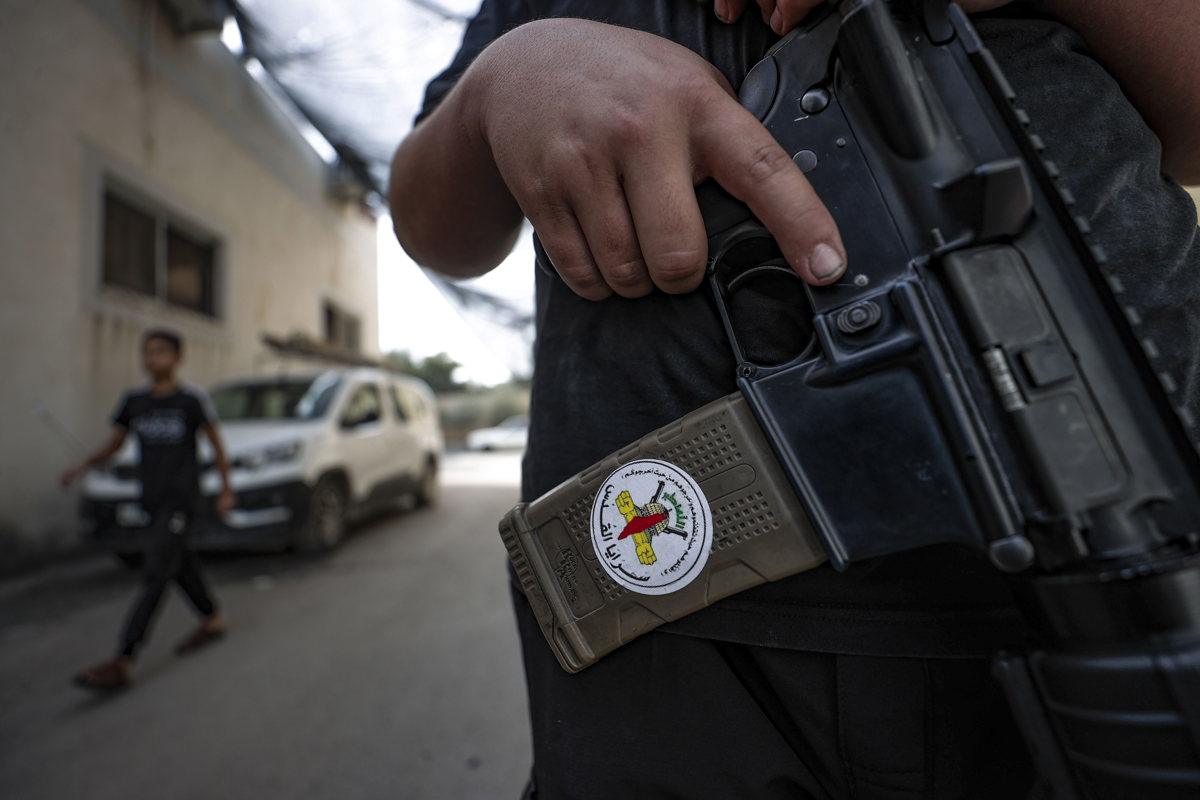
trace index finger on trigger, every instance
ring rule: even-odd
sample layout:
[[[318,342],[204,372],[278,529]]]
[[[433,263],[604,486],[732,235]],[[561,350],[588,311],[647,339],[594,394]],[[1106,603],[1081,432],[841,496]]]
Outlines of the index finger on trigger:
[[[798,166],[762,125],[747,111],[741,109],[743,117],[721,128],[720,140],[701,147],[708,156],[709,174],[728,192],[746,204],[776,239],[786,260],[804,280],[817,286],[836,281],[846,270],[846,252],[834,220]]]

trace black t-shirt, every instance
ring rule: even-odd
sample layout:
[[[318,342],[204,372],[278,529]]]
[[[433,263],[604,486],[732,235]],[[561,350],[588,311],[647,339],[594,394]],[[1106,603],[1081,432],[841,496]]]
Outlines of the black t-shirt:
[[[1171,375],[1181,399],[1200,420],[1200,249],[1196,245],[1196,210],[1187,194],[1159,171],[1160,145],[1110,76],[1092,57],[1078,34],[1015,4],[1000,13],[975,17],[976,29],[1000,63],[1076,197],[1098,243],[1109,253],[1109,269],[1125,285],[1125,300],[1138,307],[1157,352],[1156,370]],[[535,366],[530,433],[523,477],[523,496],[530,500],[637,438],[735,389],[735,364],[709,292],[586,301],[540,270],[537,278]],[[663,629],[734,641],[864,655],[988,655],[1020,635],[1021,625],[1005,582],[981,555],[958,548],[939,546],[858,563],[842,574],[827,566],[743,592]],[[461,51],[448,69],[429,84],[423,116],[431,111],[482,47],[512,26],[542,16],[589,17],[669,37],[701,54],[737,85],[775,39],[751,8],[733,27],[716,21],[710,4],[691,1],[486,0],[468,27]]]
[[[122,400],[112,419],[113,423],[136,435],[140,446],[139,476],[142,486],[142,505],[150,510],[195,511],[200,496],[199,468],[197,461],[197,433],[202,426],[213,422],[216,418],[209,397],[201,388],[184,385],[170,395],[155,397],[148,388],[129,392]]]

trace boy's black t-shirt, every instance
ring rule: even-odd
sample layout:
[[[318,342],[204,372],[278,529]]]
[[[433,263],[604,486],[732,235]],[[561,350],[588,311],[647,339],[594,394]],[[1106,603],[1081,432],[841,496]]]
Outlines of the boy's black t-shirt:
[[[136,435],[140,446],[139,476],[142,486],[142,505],[149,510],[195,511],[200,498],[199,467],[197,460],[197,433],[202,426],[216,420],[208,394],[197,387],[184,385],[170,395],[155,397],[148,388],[132,391],[125,395],[112,418],[113,423]]]
[[[1093,239],[1108,252],[1110,274],[1125,286],[1125,299],[1138,309],[1157,353],[1156,370],[1171,375],[1194,418],[1200,420],[1200,264],[1195,208],[1185,191],[1160,172],[1160,143],[1077,33],[1015,2],[1003,12],[974,18],[979,33],[1005,71],[1093,231]],[[522,497],[529,501],[629,442],[736,388],[734,360],[709,291],[589,302],[538,269],[535,359],[530,437],[524,465]],[[866,561],[841,574],[828,565],[738,594],[660,630],[763,645],[859,655],[988,656],[1021,635],[1022,624],[1004,579],[979,552],[939,545]],[[735,87],[775,39],[751,6],[736,26],[716,21],[711,4],[677,0],[484,0],[453,63],[429,84],[422,116],[431,112],[482,48],[514,25],[544,16],[587,17],[656,33],[696,51],[722,71]]]

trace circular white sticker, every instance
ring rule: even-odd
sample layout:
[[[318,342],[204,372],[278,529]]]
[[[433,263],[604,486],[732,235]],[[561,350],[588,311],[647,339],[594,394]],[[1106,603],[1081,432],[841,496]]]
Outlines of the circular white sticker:
[[[607,574],[620,585],[634,592],[654,595],[667,594],[684,588],[699,575],[707,562],[713,541],[712,519],[707,501],[697,483],[688,475],[673,465],[659,460],[638,460],[622,466],[609,475],[598,491],[591,514],[591,537],[595,552]]]

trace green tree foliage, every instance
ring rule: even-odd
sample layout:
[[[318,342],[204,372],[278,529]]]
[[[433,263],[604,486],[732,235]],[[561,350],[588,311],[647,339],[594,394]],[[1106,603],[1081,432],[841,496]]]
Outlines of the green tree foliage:
[[[399,372],[412,375],[422,379],[437,393],[444,393],[466,389],[466,384],[455,379],[453,374],[462,365],[443,352],[416,362],[407,351],[395,351],[385,355],[384,362],[388,367]]]

